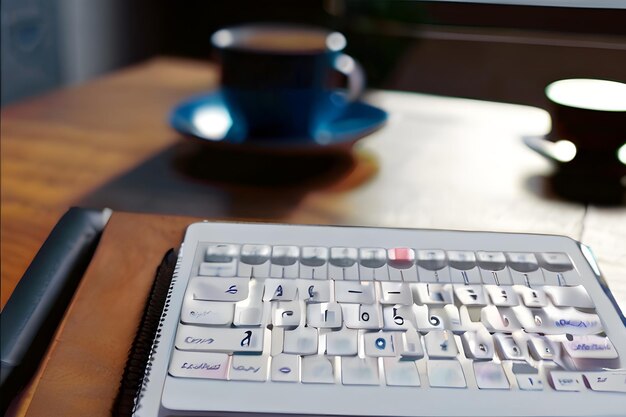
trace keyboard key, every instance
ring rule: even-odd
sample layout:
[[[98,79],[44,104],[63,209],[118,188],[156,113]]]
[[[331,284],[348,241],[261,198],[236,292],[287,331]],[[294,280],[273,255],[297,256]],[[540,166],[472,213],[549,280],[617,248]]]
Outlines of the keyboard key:
[[[191,297],[186,297],[183,303],[180,320],[184,323],[188,324],[221,325],[230,325],[233,321],[235,307],[235,303],[216,302],[196,300]]]
[[[518,386],[520,390],[529,391],[539,391],[543,390],[544,386],[543,380],[540,376],[538,370],[527,363],[513,363],[512,367],[512,371],[516,378]]]
[[[421,337],[417,331],[413,329],[409,329],[402,333],[402,343],[398,352],[401,357],[411,359],[418,359],[423,357],[424,353],[421,341]]]
[[[376,358],[343,357],[341,359],[342,381],[343,385],[379,385],[378,368],[378,362]]]
[[[520,252],[512,253],[510,252],[505,254],[508,261],[508,265],[514,270],[523,273],[529,273],[535,271],[539,269],[539,265],[537,259],[533,253],[518,253]]]
[[[525,306],[533,308],[539,308],[547,306],[547,298],[545,293],[541,289],[529,287],[521,285],[514,285],[513,287],[516,292],[520,295]]]
[[[541,253],[538,257],[540,265],[545,269],[549,271],[556,272],[564,272],[573,269],[573,265],[568,255],[564,253]]]
[[[296,355],[280,354],[279,355],[273,356],[271,360],[271,380],[277,382],[299,382],[300,368],[300,356]]]
[[[480,268],[480,272],[483,283],[489,285],[511,285],[513,282],[507,267],[500,270],[492,270],[488,269]]]
[[[405,330],[411,328],[416,328],[417,326],[414,313],[411,307],[397,305],[399,306],[387,306],[383,307],[383,326],[384,330]]]
[[[464,270],[452,267],[448,268],[450,276],[450,280],[452,283],[469,284],[481,284],[482,280],[479,269],[476,267],[470,269]]]
[[[419,331],[426,332],[436,330],[444,329],[446,324],[444,320],[443,314],[439,314],[435,313],[440,309],[435,309],[425,305],[413,305],[413,311],[415,316],[416,326]]]
[[[453,297],[452,286],[448,284],[417,283],[418,284],[410,284],[415,300],[421,304],[430,305],[441,305],[453,303]]]
[[[509,272],[511,277],[512,283],[515,285],[530,287],[534,287],[541,286],[545,284],[545,280],[542,268],[540,269],[529,272],[520,272],[509,268]]]
[[[395,343],[401,343],[400,333],[390,332],[376,332],[374,333],[366,333],[363,335],[364,351],[366,356],[375,357],[389,357],[397,355],[396,350]]]
[[[270,276],[276,278],[297,278],[299,274],[299,267],[298,262],[300,253],[298,246],[274,246],[272,250],[270,272]]]
[[[285,330],[284,333],[283,352],[289,354],[310,355],[318,353],[318,333],[317,329],[310,327],[305,327],[301,326],[293,330]]]
[[[420,380],[415,361],[407,361],[388,357],[383,359],[386,384],[390,386],[412,386],[416,387],[420,386]]]
[[[417,263],[421,268],[432,271],[441,270],[447,266],[447,260],[446,253],[442,250],[418,250],[416,255]]]
[[[506,258],[503,252],[492,252],[480,251],[476,253],[478,264],[480,268],[489,271],[498,271],[503,270],[506,266]]]
[[[472,269],[476,267],[476,258],[474,252],[468,251],[448,251],[447,253],[449,266],[456,269],[461,270],[468,270]]]
[[[358,351],[358,332],[359,331],[345,328],[340,330],[326,333],[326,354],[332,356],[340,356],[357,355]]]
[[[481,360],[492,360],[495,352],[492,335],[484,328],[478,331],[474,331],[466,332],[461,335],[461,338],[465,354],[467,358]]]
[[[564,349],[572,359],[618,359],[618,353],[608,337],[592,335],[587,335],[583,336],[575,335],[570,337],[562,342]]]
[[[410,248],[403,248],[392,248],[387,251],[388,260],[388,264],[391,268],[398,269],[408,269],[413,267],[415,263],[415,251]]]
[[[621,370],[619,371],[586,372],[583,373],[583,376],[592,390],[604,392],[617,392],[626,393],[626,371]]]
[[[283,302],[279,302],[273,303],[272,321],[273,325],[277,327],[294,328],[300,325],[301,321],[301,303],[297,301],[285,301]]]
[[[428,379],[431,387],[454,388],[466,388],[466,380],[460,363],[456,360],[431,360],[427,362]]]
[[[593,309],[594,305],[586,290],[581,284],[577,286],[566,287],[552,286],[546,286],[542,288],[550,298],[555,306],[562,306],[564,307],[569,306],[584,309]]]
[[[558,357],[559,350],[557,348],[550,340],[543,336],[535,336],[531,335],[528,341],[528,345],[529,351],[532,357],[536,360],[542,360],[551,361]]]
[[[373,330],[382,329],[381,309],[379,305],[355,304],[343,304],[341,305],[343,313],[345,326],[352,329],[368,329]]]
[[[342,303],[371,304],[375,302],[376,298],[375,287],[373,282],[367,282],[335,281],[335,298],[337,302]]]
[[[230,328],[219,328],[203,327],[179,324],[177,331],[175,346],[179,350],[202,351],[227,352],[261,352],[263,348],[263,342],[264,330],[255,328],[248,329]]]
[[[298,288],[297,282],[292,280],[276,279],[270,279],[265,279],[263,301],[295,301]]]
[[[306,321],[308,326],[318,328],[341,328],[343,323],[342,316],[342,312],[340,304],[336,303],[321,303],[319,304],[307,304],[307,310]]]
[[[300,277],[319,280],[324,280],[328,278],[328,248],[322,247],[303,247],[301,251],[300,260]]]
[[[583,391],[586,389],[582,375],[583,374],[579,372],[561,371],[550,371],[550,379],[555,390],[560,391]]]
[[[479,285],[464,285],[454,284],[454,292],[459,302],[464,305],[471,306],[483,306],[487,304],[487,301],[483,290],[483,286]]]
[[[214,301],[226,301],[235,302],[245,300],[248,296],[250,279],[246,278],[222,278],[192,277],[188,285],[187,292],[193,294],[193,298],[197,300]]]
[[[229,356],[224,353],[185,352],[177,350],[173,350],[172,356],[169,368],[169,374],[175,377],[188,378],[217,379],[226,379],[228,368]]]
[[[510,307],[515,306],[519,304],[519,300],[517,294],[514,290],[512,286],[507,286],[503,285],[499,286],[490,285],[486,285],[485,287],[490,298],[492,303],[497,306]]]
[[[382,304],[395,304],[406,305],[408,306],[413,304],[413,298],[411,290],[408,283],[398,282],[383,282],[379,284],[381,297],[379,301]]]
[[[356,264],[358,255],[357,249],[353,248],[335,247],[331,248],[330,255],[330,263],[334,266],[341,268],[348,268],[352,267]]]
[[[205,255],[205,261],[209,263],[229,263],[235,261],[239,253],[239,246],[230,244],[217,244],[215,245],[210,245],[207,249]]]
[[[381,268],[385,266],[387,262],[387,254],[385,249],[379,248],[360,248],[359,251],[359,262],[362,267],[369,269],[376,269]]]
[[[271,246],[267,245],[243,245],[241,249],[238,275],[244,277],[253,277],[262,278],[269,277],[270,273],[270,266]]]
[[[238,327],[255,326],[260,326],[263,322],[263,318],[264,306],[262,301],[264,289],[264,284],[262,280],[252,279],[251,278],[249,286],[249,294],[247,299],[236,303],[233,325]]]
[[[300,279],[297,280],[298,298],[305,301],[307,303],[316,303],[329,302],[331,301],[330,290],[332,283],[331,281],[308,280]]]
[[[214,263],[204,262],[200,264],[199,270],[198,274],[202,276],[213,277],[234,277],[237,273],[237,265],[236,260],[228,263]]]
[[[231,362],[228,379],[231,380],[239,380],[263,382],[267,380],[269,356],[264,355],[233,355]]]
[[[514,331],[522,329],[522,326],[517,319],[517,317],[511,308],[503,307],[498,307],[492,305],[484,307],[481,311],[481,321],[489,332],[506,332],[510,333]]]
[[[308,356],[302,357],[301,363],[302,375],[302,383],[319,383],[330,384],[334,383],[333,364],[329,358],[319,355],[315,355],[313,356]]]
[[[502,367],[500,364],[489,361],[482,362],[474,362],[473,366],[477,385],[479,389],[509,389],[509,383]]]
[[[518,321],[527,332],[532,333],[542,333],[551,335],[555,335],[567,333],[575,335],[591,335],[603,332],[602,324],[597,314],[585,313],[571,307],[565,308],[560,308],[549,306],[542,309],[527,309],[520,306],[514,308]]]
[[[494,335],[495,343],[500,359],[505,360],[524,360],[525,357],[524,352],[511,335],[500,333]]]
[[[431,358],[453,358],[457,356],[458,352],[456,342],[452,333],[446,330],[439,331],[431,331],[424,336],[424,340],[427,354]]]

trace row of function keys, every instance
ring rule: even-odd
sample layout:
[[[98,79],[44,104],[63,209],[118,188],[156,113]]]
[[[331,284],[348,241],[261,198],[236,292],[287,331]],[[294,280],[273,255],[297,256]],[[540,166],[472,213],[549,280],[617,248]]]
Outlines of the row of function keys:
[[[210,276],[270,277],[283,278],[341,279],[346,280],[390,280],[395,281],[450,282],[510,284],[543,284],[566,285],[579,281],[571,260],[566,253],[535,253],[471,251],[446,251],[438,249],[418,250],[410,248],[368,248],[275,246],[265,245],[209,244],[204,253],[198,271],[199,275]]]

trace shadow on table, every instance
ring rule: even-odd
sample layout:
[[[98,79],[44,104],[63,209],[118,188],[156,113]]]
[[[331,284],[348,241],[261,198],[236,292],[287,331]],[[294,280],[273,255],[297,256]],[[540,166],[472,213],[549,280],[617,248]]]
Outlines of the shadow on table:
[[[180,142],[155,155],[129,171],[117,177],[82,198],[77,204],[84,207],[109,208],[122,211],[145,212],[203,217],[275,219],[281,219],[290,213],[308,193],[318,190],[342,191],[357,187],[377,172],[376,162],[372,156],[364,153],[341,153],[317,155],[262,155],[224,150],[210,150],[185,142]]]

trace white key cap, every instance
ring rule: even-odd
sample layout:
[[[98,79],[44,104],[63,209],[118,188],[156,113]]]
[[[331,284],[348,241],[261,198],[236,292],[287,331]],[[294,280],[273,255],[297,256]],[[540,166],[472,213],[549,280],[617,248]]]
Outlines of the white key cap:
[[[542,309],[529,309],[519,306],[513,308],[519,322],[526,331],[530,333],[559,334],[569,333],[574,335],[597,334],[603,331],[602,323],[596,314],[584,313],[574,308],[560,308],[549,306]]]
[[[381,311],[379,305],[342,304],[342,308],[345,326],[352,329],[365,329],[376,330],[382,328]]]
[[[486,329],[482,329],[475,332],[466,332],[461,335],[461,339],[466,357],[471,359],[488,360],[492,359],[495,351],[494,346],[493,339],[490,333]]]
[[[381,294],[380,304],[395,304],[406,305],[408,306],[413,304],[413,299],[411,289],[408,283],[400,282],[380,282]]]
[[[342,313],[341,306],[337,303],[320,303],[318,304],[308,304],[307,306],[306,321],[308,326],[318,328],[340,328],[342,325]]]
[[[320,281],[322,280],[308,280],[298,279],[297,281],[298,294],[298,298],[308,303],[315,303],[328,302],[332,301],[330,288],[332,284],[332,282],[328,280]]]
[[[617,392],[626,393],[626,371],[622,370],[620,371],[585,372],[584,371],[583,376],[587,381],[591,389],[595,391],[608,392]]]
[[[271,377],[272,381],[285,382],[299,382],[300,366],[300,357],[297,355],[280,354],[272,357],[271,362]]]
[[[395,343],[401,343],[401,338],[399,333],[389,332],[376,332],[372,333],[365,333],[363,336],[364,351],[366,356],[377,357],[384,357],[395,356],[397,355]]]
[[[500,364],[489,361],[487,362],[474,362],[474,371],[478,389],[509,389],[509,383],[502,367]]]
[[[550,378],[554,387],[558,391],[583,391],[586,389],[582,375],[583,374],[579,372],[561,371],[551,371],[550,374]]]
[[[539,308],[547,306],[547,298],[545,293],[541,289],[537,288],[529,287],[521,285],[514,285],[513,287],[516,292],[520,295],[525,306],[533,308]]]
[[[458,388],[466,388],[466,382],[462,368],[460,364],[457,360],[429,360],[427,363],[428,376],[429,382],[431,387]]]
[[[415,316],[412,307],[397,305],[399,306],[387,306],[383,307],[383,316],[384,330],[405,330],[411,328],[417,328],[417,324],[415,320]]]
[[[299,274],[299,260],[300,252],[298,246],[274,246],[272,249],[270,272],[270,276],[276,278],[297,278]]]
[[[267,380],[268,368],[268,363],[269,357],[265,355],[233,355],[232,357],[228,380],[239,380],[263,382]]]
[[[238,271],[239,276],[246,277],[253,277],[262,278],[269,277],[270,271],[270,266],[271,246],[267,245],[252,245],[248,244],[241,247],[240,260]]]
[[[539,374],[537,369],[533,367],[526,363],[513,363],[512,367],[512,371],[515,375],[520,390],[529,391],[539,391],[543,390],[544,386],[543,380]]]
[[[430,358],[453,358],[457,356],[458,352],[455,339],[453,334],[445,329],[440,331],[431,331],[424,336],[424,339],[426,350]]]
[[[594,305],[586,290],[581,284],[577,286],[568,287],[552,286],[546,286],[542,288],[550,298],[555,306],[561,306],[565,307],[568,306],[585,309],[593,309]]]
[[[505,360],[524,360],[524,353],[522,349],[516,342],[512,336],[500,333],[494,334],[495,343],[500,359]]]
[[[416,283],[417,284],[410,284],[415,300],[421,304],[436,305],[448,304],[453,303],[452,285],[448,284],[417,283]]]
[[[434,330],[444,329],[445,323],[444,318],[442,314],[438,314],[441,310],[432,309],[425,305],[414,305],[412,309],[415,315],[416,326],[419,331],[426,332]]]
[[[523,273],[527,273],[535,271],[539,269],[538,261],[533,253],[520,253],[518,252],[514,253],[510,252],[505,254],[507,259],[509,267],[514,270]]]
[[[262,280],[252,279],[251,278],[249,286],[249,295],[247,299],[236,303],[233,324],[238,327],[255,326],[259,326],[264,323],[264,307],[262,300],[264,289],[264,284]]]
[[[231,262],[236,259],[236,258],[239,253],[239,246],[232,244],[216,244],[212,245],[209,245],[206,250],[204,260],[211,263],[226,263]]]
[[[379,385],[378,370],[378,363],[376,358],[343,357],[341,359],[342,381],[343,385]]]
[[[544,360],[551,361],[558,357],[558,353],[559,351],[555,345],[549,340],[543,336],[539,336],[531,335],[528,341],[528,345],[529,351],[535,360]]]
[[[281,328],[272,328],[270,334],[271,334],[270,339],[271,344],[270,351],[270,355],[275,356],[281,354],[283,351],[284,343],[284,339],[285,329]]]
[[[414,359],[418,359],[424,356],[424,352],[422,346],[421,337],[417,331],[413,329],[409,329],[402,333],[402,343],[398,353],[404,358]]]
[[[302,383],[321,383],[330,384],[334,383],[333,368],[332,361],[327,357],[319,355],[309,356],[302,357],[301,363],[302,375]]]
[[[263,301],[291,301],[296,299],[297,289],[297,282],[292,280],[276,279],[265,279],[265,288],[263,297]]]
[[[444,319],[444,328],[448,329],[454,332],[462,332],[468,330],[463,324],[461,319],[459,310],[456,306],[452,304],[444,305],[442,314]]]
[[[357,355],[358,351],[358,332],[359,331],[345,328],[338,331],[332,331],[326,334],[326,354],[330,356],[340,356]]]
[[[376,296],[374,282],[369,282],[335,281],[335,298],[337,302],[344,303],[370,304],[374,303]]]
[[[215,328],[194,326],[178,324],[175,347],[181,350],[200,351],[233,352],[261,352],[263,348],[263,340],[264,330],[257,328],[248,329],[230,328]]]
[[[301,326],[293,330],[286,330],[284,333],[283,352],[290,354],[310,355],[318,353],[318,333],[317,329],[309,327],[303,327]]]
[[[231,303],[196,300],[190,297],[185,297],[181,311],[181,322],[188,324],[221,325],[228,325],[232,323],[234,314],[235,304]]]
[[[250,279],[246,278],[219,278],[197,277],[192,277],[188,285],[187,291],[193,293],[193,298],[197,300],[216,301],[227,301],[234,302],[243,300],[248,297]]]
[[[294,328],[300,325],[301,319],[301,303],[297,301],[286,301],[284,302],[279,302],[273,303],[272,321],[273,325],[277,327]]]
[[[327,279],[328,275],[327,273],[328,261],[328,248],[324,247],[303,247],[301,251],[300,260],[300,277],[319,280]]]
[[[518,305],[519,303],[518,297],[512,286],[507,286],[503,285],[499,286],[491,285],[486,285],[485,287],[493,304],[497,306],[509,307]]]
[[[570,340],[564,340],[562,343],[563,347],[570,357],[574,359],[618,359],[618,353],[608,337],[592,335],[580,336],[573,335]]]
[[[217,379],[226,379],[227,376],[229,357],[226,353],[185,352],[174,350],[172,356],[169,368],[169,374],[175,377],[188,378]]]
[[[405,361],[388,357],[383,359],[386,384],[390,386],[420,386],[420,380],[418,371],[414,361]]]
[[[517,317],[511,308],[503,307],[498,307],[491,305],[484,307],[481,311],[481,321],[490,332],[506,332],[510,333],[521,329],[522,325],[518,322]]]
[[[205,262],[201,263],[199,269],[198,274],[202,276],[213,277],[234,277],[237,273],[237,264],[236,260],[231,261],[233,262],[223,263]]]
[[[387,272],[387,250],[380,248],[361,248],[359,251],[359,270],[360,280],[365,281],[369,281],[373,280],[384,281],[388,280],[389,276]]]
[[[573,269],[573,265],[568,255],[564,253],[541,253],[538,258],[540,265],[544,268],[549,271],[556,272],[564,272]]]
[[[483,285],[466,285],[454,284],[454,292],[456,296],[460,303],[465,305],[472,306],[483,306],[487,304],[487,301],[483,289]]]

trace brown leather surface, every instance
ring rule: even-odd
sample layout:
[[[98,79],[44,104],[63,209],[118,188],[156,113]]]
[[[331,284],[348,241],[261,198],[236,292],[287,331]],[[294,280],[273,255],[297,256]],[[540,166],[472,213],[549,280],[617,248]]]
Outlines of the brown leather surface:
[[[128,354],[149,293],[156,270],[167,250],[179,247],[187,225],[198,220],[193,218],[123,213],[114,213],[105,230],[100,244],[67,312],[62,325],[48,354],[47,362],[41,370],[29,405],[24,404],[22,409],[27,408],[24,416],[35,417],[110,416],[112,405],[118,390]]]

